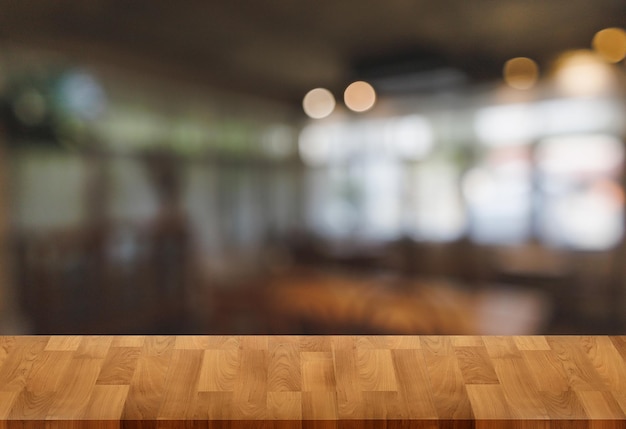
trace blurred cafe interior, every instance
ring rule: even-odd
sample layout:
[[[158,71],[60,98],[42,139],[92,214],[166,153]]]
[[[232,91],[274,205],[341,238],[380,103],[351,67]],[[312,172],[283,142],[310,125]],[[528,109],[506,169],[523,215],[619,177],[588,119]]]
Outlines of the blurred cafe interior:
[[[625,152],[626,124],[626,3],[622,0],[451,0],[239,1],[0,0],[0,334],[393,334],[624,334],[626,326]]]

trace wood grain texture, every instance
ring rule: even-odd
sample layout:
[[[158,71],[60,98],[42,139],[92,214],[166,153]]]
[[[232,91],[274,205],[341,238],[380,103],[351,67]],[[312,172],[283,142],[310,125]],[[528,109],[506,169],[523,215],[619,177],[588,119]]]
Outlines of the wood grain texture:
[[[0,337],[0,429],[70,428],[107,429],[234,429],[253,428],[266,429],[449,428],[505,428],[540,429],[626,428],[626,337],[591,336],[563,337],[327,336],[195,336],[97,337],[56,336],[52,337]]]

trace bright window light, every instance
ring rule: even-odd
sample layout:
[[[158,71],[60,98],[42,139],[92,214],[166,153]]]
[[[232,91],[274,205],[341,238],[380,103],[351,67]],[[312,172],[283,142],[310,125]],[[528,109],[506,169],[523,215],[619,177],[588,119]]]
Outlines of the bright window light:
[[[615,130],[621,126],[621,111],[620,106],[613,102],[602,99],[562,99],[546,101],[538,104],[536,108],[536,116],[540,122],[542,135],[566,134],[581,132],[604,131],[610,131]]]
[[[524,104],[509,105],[489,107],[481,109],[477,112],[475,120],[475,129],[479,139],[484,143],[491,146],[514,144],[531,140],[536,136],[536,124],[532,106]]]
[[[397,154],[402,157],[408,159],[417,160],[422,158],[427,155],[434,145],[434,137],[432,129],[429,122],[424,118],[418,115],[410,115],[396,120],[391,123],[389,128],[391,129],[390,135],[392,144]]]
[[[575,135],[546,138],[541,143],[537,151],[537,156],[540,169],[546,173],[552,175],[573,174],[584,175],[601,174],[618,169],[622,162],[624,154],[620,140],[614,136],[601,134],[599,135]]]

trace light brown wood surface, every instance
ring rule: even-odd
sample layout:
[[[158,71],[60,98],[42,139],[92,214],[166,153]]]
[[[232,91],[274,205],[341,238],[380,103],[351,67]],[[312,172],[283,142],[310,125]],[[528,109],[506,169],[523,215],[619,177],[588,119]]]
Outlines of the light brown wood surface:
[[[81,427],[116,428],[234,428],[396,428],[626,428],[626,337],[592,336],[519,337],[421,336],[179,336],[99,337],[44,336],[36,337],[0,337],[0,429]]]

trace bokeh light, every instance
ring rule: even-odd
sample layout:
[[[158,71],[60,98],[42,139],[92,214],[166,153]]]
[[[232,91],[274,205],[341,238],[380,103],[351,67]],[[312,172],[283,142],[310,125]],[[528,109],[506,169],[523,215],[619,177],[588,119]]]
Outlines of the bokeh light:
[[[70,71],[63,76],[58,87],[60,101],[69,112],[83,119],[94,120],[106,110],[106,97],[103,89],[99,83],[93,76],[86,72],[82,71]]]
[[[556,63],[556,71],[555,76],[557,85],[563,93],[569,96],[590,96],[599,95],[607,92],[615,85],[615,76],[613,70],[600,56],[589,50],[578,50],[567,52],[560,56]]]
[[[310,165],[320,165],[328,162],[331,158],[333,146],[332,141],[334,137],[332,132],[335,128],[333,127],[329,128],[316,125],[309,125],[302,130],[299,137],[299,152],[304,162]]]
[[[511,87],[517,89],[524,90],[532,88],[536,84],[539,74],[539,70],[536,62],[529,58],[523,57],[518,57],[508,60],[505,64],[503,70],[503,76],[506,83]]]
[[[596,33],[593,39],[592,44],[593,49],[608,62],[616,63],[622,60],[626,57],[626,31],[620,28],[606,28]]]
[[[319,119],[329,116],[333,111],[336,105],[335,98],[329,90],[322,88],[315,88],[306,94],[303,100],[303,107],[304,111],[310,118]]]
[[[369,83],[362,81],[356,81],[349,85],[344,92],[344,102],[349,109],[356,112],[363,112],[372,108],[376,101],[376,94],[374,88]]]

